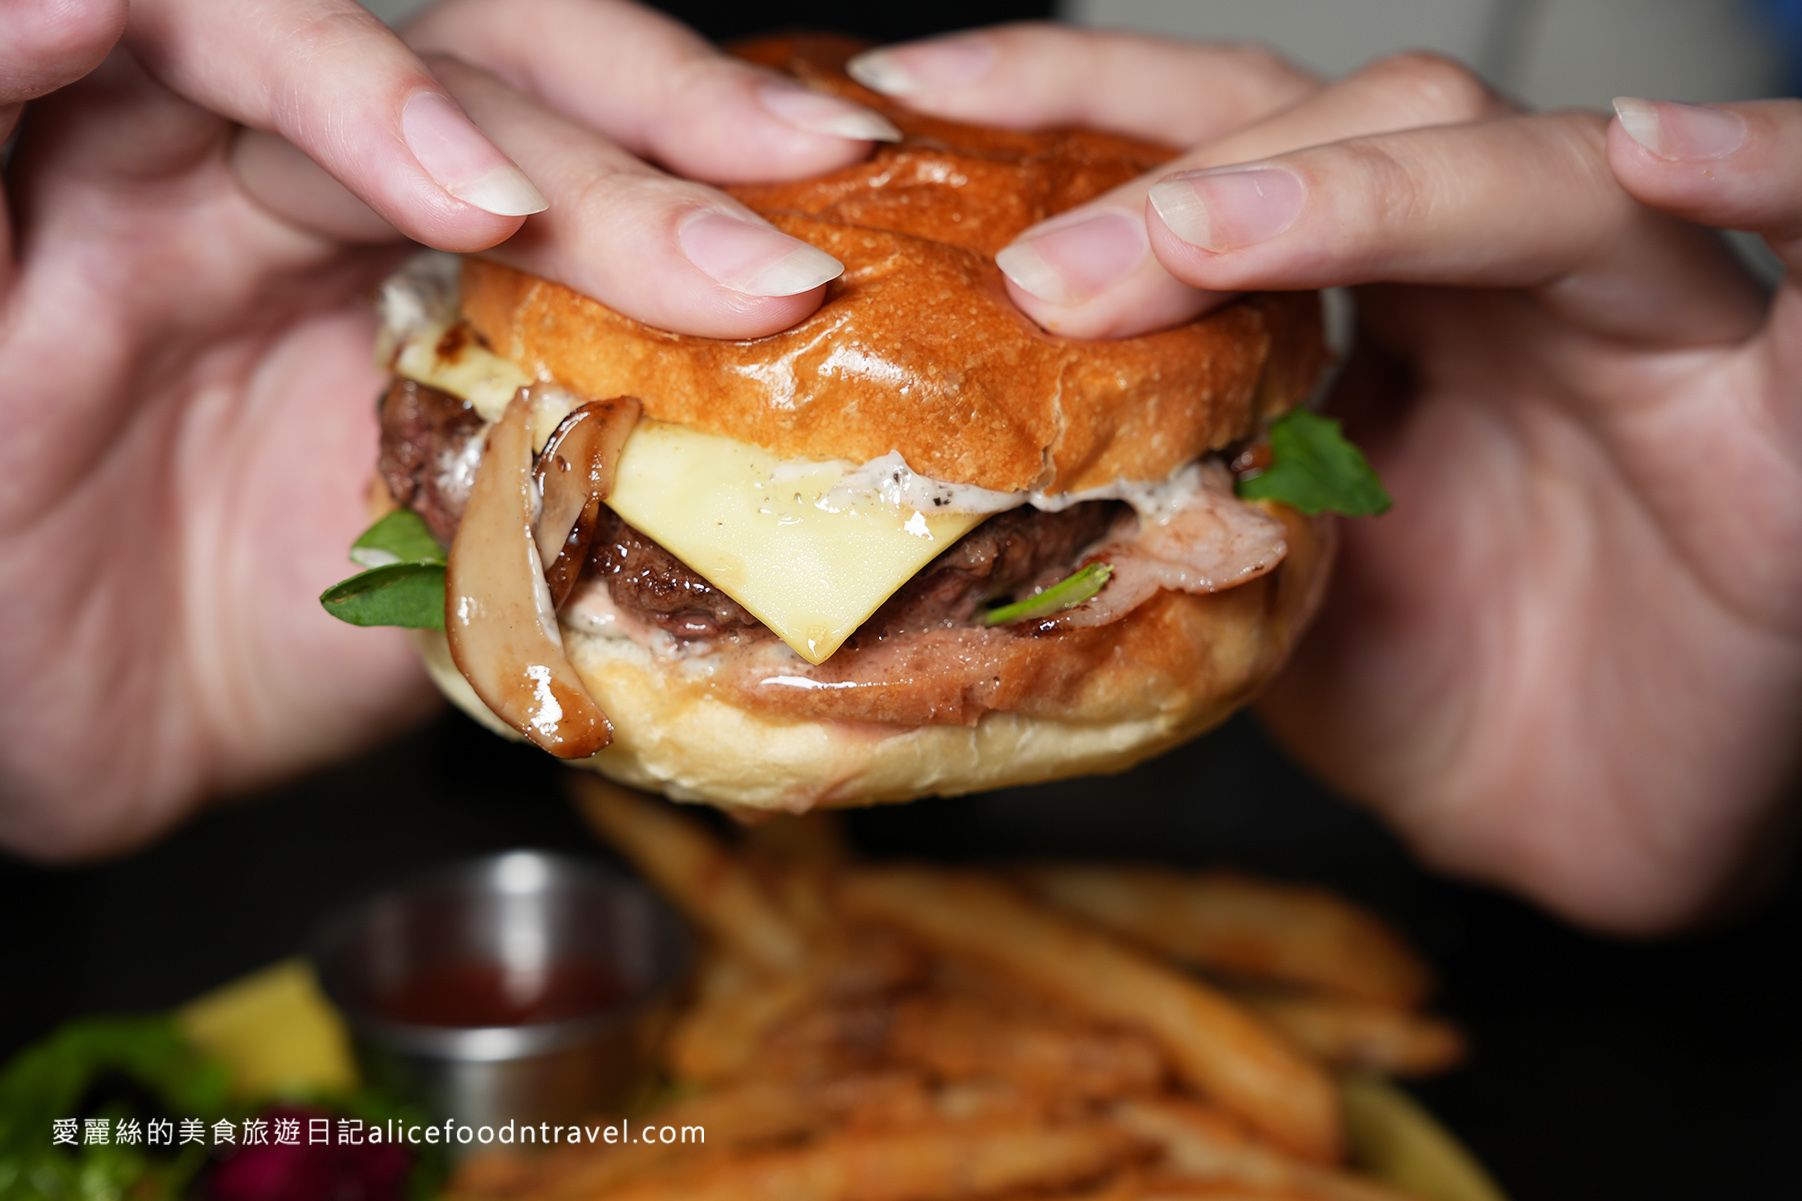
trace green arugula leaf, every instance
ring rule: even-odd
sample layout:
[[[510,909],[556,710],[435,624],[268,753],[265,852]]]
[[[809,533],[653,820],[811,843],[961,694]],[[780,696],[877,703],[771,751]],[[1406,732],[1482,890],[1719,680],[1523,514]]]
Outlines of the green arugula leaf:
[[[380,519],[359,537],[350,549],[350,559],[363,567],[374,568],[402,563],[446,563],[446,554],[420,516],[408,508],[397,508]]]
[[[1111,577],[1113,569],[1109,564],[1090,563],[1072,575],[1036,595],[989,610],[979,618],[986,626],[994,626],[1051,615],[1082,603],[1097,594]]]
[[[392,626],[444,629],[445,569],[442,563],[403,562],[372,568],[335,585],[321,595],[320,600],[327,612],[348,623],[361,626]]]
[[[329,588],[319,599],[327,611],[339,619],[355,625],[444,629],[446,552],[417,513],[402,507],[382,517],[356,540],[349,553],[353,561],[370,568]]]
[[[1350,516],[1374,515],[1386,511],[1393,503],[1361,451],[1342,436],[1340,422],[1299,408],[1273,422],[1269,431],[1272,464],[1260,474],[1239,481],[1235,490],[1242,499],[1280,501],[1310,515],[1331,511]]]

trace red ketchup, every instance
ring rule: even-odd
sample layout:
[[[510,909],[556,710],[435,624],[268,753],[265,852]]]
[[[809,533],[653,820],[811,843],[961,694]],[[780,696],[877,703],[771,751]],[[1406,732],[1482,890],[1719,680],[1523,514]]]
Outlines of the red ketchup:
[[[589,1015],[620,1001],[627,992],[614,977],[599,966],[578,960],[563,960],[540,970],[522,971],[487,962],[459,962],[430,969],[376,1002],[378,1012],[388,1019],[420,1025],[456,1028],[516,1026],[560,1021]]]

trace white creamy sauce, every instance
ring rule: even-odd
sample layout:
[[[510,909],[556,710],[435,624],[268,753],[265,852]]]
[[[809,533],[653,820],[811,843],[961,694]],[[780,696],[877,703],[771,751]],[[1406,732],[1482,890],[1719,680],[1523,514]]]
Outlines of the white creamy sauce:
[[[434,345],[443,332],[458,320],[460,307],[460,257],[440,251],[424,251],[407,259],[382,285],[376,301],[382,327],[377,349],[379,367],[388,370],[403,343],[428,339]]]
[[[448,449],[440,452],[436,464],[438,474],[435,482],[441,494],[452,503],[460,504],[466,501],[471,491],[484,448],[484,438],[469,437],[458,452]]]
[[[557,615],[562,626],[577,633],[629,642],[639,647],[653,659],[682,667],[689,674],[708,674],[718,669],[720,652],[744,646],[732,635],[715,640],[700,638],[682,639],[621,609],[613,599],[605,580],[585,577],[576,586]],[[777,638],[758,644],[755,652],[760,660],[806,667],[806,663]]]
[[[992,514],[1027,505],[1053,513],[1087,501],[1117,500],[1129,503],[1142,518],[1152,521],[1167,520],[1170,515],[1204,503],[1203,493],[1231,490],[1231,478],[1224,465],[1214,461],[1192,461],[1158,482],[1118,480],[1105,486],[1070,493],[1009,492],[937,480],[912,471],[898,451],[860,465],[842,461],[826,465],[792,459],[776,469],[771,482],[832,466],[842,471],[839,481],[817,502],[822,508],[842,509],[876,502],[922,512],[953,512]]]
[[[605,581],[591,577],[579,582],[557,615],[561,624],[580,633],[630,641],[643,647],[659,658],[674,659],[708,653],[713,649],[697,642],[686,645],[667,631],[638,619],[617,606]]]
[[[757,681],[761,686],[794,688],[805,691],[838,690],[853,689],[864,685],[857,681],[822,681],[799,675],[777,675],[767,677]]]

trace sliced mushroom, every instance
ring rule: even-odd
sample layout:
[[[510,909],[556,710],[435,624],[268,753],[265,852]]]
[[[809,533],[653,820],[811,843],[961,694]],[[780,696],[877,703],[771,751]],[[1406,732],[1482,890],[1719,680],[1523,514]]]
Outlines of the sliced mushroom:
[[[538,459],[534,480],[543,501],[533,533],[554,608],[561,608],[574,586],[588,553],[602,500],[612,491],[619,455],[640,413],[640,403],[635,397],[619,397],[612,400],[585,403],[568,414],[553,431]]]
[[[453,661],[491,711],[537,745],[562,758],[584,758],[610,744],[613,729],[566,658],[532,528],[534,500],[530,390],[521,388],[487,436],[484,453],[449,556],[446,572],[446,630]]]

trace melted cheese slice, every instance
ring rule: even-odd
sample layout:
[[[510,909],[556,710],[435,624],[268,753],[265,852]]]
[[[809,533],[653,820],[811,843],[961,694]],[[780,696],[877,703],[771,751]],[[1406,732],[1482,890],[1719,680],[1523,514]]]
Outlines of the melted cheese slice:
[[[449,356],[438,354],[447,327],[436,327],[401,343],[392,368],[397,374],[460,397],[470,402],[485,422],[496,422],[518,389],[534,383],[533,378],[513,362],[479,345],[471,338],[459,340]]]
[[[847,505],[826,502],[824,495],[843,479],[843,464],[788,463],[746,442],[643,419],[625,444],[610,507],[756,616],[806,660],[824,662],[898,587],[987,516],[980,513],[930,513],[872,498]],[[424,326],[397,344],[396,373],[468,400],[486,421],[496,421],[518,388],[535,383],[519,366],[468,339],[458,339],[451,354],[441,355],[447,324]],[[559,389],[541,386],[535,399],[534,448],[538,448],[576,400]]]
[[[624,446],[609,507],[746,608],[810,663],[822,663],[892,594],[925,565],[979,523],[985,515],[964,513],[930,514],[873,500],[829,508],[822,500],[842,475],[841,465],[787,463],[749,443],[643,419]]]

